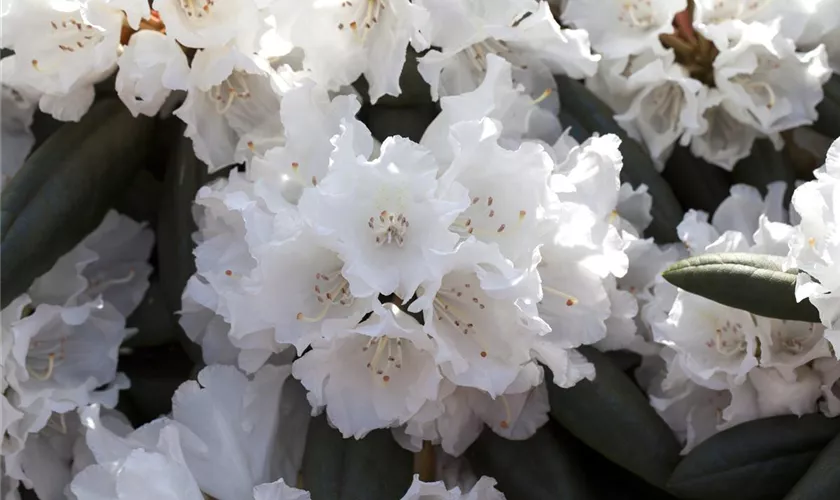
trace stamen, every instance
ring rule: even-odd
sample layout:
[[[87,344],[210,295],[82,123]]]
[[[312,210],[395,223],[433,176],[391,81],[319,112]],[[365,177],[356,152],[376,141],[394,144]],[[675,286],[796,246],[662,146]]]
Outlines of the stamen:
[[[542,102],[549,97],[552,93],[553,92],[551,88],[546,88],[543,93],[535,99],[533,100],[532,104],[536,105]]]
[[[43,381],[45,381],[51,378],[54,369],[55,357],[55,353],[50,353],[48,356],[48,366],[46,372],[42,374],[37,373],[36,371],[31,369],[27,367],[28,373],[37,379]]]
[[[500,427],[506,430],[509,426],[509,424],[512,420],[512,416],[510,408],[507,399],[503,393],[500,397],[504,407],[506,415],[506,418],[500,422]]]
[[[542,286],[543,290],[550,293],[567,299],[565,304],[568,306],[572,306],[578,303],[578,299],[573,296],[560,291],[553,288],[544,284]]]

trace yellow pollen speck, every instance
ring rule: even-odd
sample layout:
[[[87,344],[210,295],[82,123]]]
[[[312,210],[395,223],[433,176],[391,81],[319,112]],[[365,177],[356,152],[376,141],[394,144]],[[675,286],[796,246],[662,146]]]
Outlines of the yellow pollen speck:
[[[815,238],[811,237],[808,241],[810,247],[813,248],[815,247],[816,242]]]

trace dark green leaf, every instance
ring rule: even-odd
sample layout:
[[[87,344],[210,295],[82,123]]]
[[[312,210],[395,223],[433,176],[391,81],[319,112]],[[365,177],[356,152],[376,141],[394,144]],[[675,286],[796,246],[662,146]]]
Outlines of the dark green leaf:
[[[678,146],[674,150],[662,173],[663,178],[667,181],[683,207],[687,209],[698,209],[712,214],[724,199],[728,197],[732,181],[730,173],[693,155],[688,148]]]
[[[137,221],[147,222],[154,229],[157,223],[157,218],[163,186],[162,182],[158,181],[148,170],[140,170],[135,176],[129,188],[121,198],[116,202],[115,209],[121,213],[128,216]]]
[[[344,469],[340,500],[388,500],[402,498],[412,482],[413,472],[413,455],[398,445],[389,429],[381,429],[372,432],[360,440],[350,439],[346,441]]]
[[[153,278],[143,300],[127,319],[127,327],[137,329],[137,333],[128,338],[122,346],[128,347],[145,347],[162,345],[176,340],[177,325],[175,319],[166,306],[159,280]]]
[[[784,500],[819,500],[840,498],[840,433],[822,451],[807,471],[784,498]]]
[[[159,212],[157,246],[158,266],[164,298],[170,311],[178,311],[181,307],[181,295],[188,279],[195,271],[192,235],[197,229],[192,213],[193,202],[198,189],[210,179],[206,165],[196,158],[190,139],[181,136],[172,151],[164,180],[163,194]]]
[[[796,178],[796,171],[791,163],[782,151],[777,151],[770,139],[759,139],[754,142],[750,155],[736,164],[732,173],[732,178],[735,183],[747,184],[757,188],[765,196],[767,192],[767,185],[773,182],[782,181],[786,183],[788,188],[785,200],[785,206],[789,205]]]
[[[663,277],[671,283],[690,292],[731,307],[742,309],[760,316],[775,318],[819,323],[820,319],[817,311],[807,300],[797,303],[794,296],[796,277],[796,270],[782,271],[781,264],[784,258],[775,256],[739,253],[723,253],[721,254],[707,254],[689,258],[676,263],[663,272]]]
[[[819,452],[840,430],[840,419],[829,419],[817,413],[800,417],[789,415],[751,421],[720,432],[694,448],[679,464],[668,482],[668,489],[681,498],[727,500],[765,500],[778,499],[804,474]]]
[[[370,433],[363,440],[342,439],[341,434],[327,423],[325,415],[310,420],[302,469],[303,485],[311,494],[313,500],[390,500],[402,497],[412,482],[413,455],[396,444],[389,430],[378,430]]]
[[[817,105],[818,120],[811,126],[818,132],[831,138],[840,137],[840,76],[835,74],[824,86],[823,90],[825,95],[824,99]]]
[[[580,440],[612,461],[655,485],[662,487],[678,461],[680,448],[671,430],[649,404],[646,397],[628,376],[619,369],[603,354],[592,348],[582,348],[581,352],[596,366],[596,378],[592,381],[582,381],[568,389],[562,389],[553,384],[548,384],[552,417]],[[546,379],[552,380],[547,374]]]
[[[497,488],[505,495],[507,500],[545,500],[566,499],[586,500],[596,498],[586,485],[583,471],[579,465],[580,460],[574,453],[568,436],[553,432],[551,425],[544,425],[531,439],[520,441],[510,440],[499,436],[489,429],[485,430],[478,439],[468,450],[466,455],[477,474],[491,476],[499,482]]]
[[[309,425],[302,467],[303,487],[309,491],[313,500],[334,500],[339,499],[344,471],[345,451],[345,442],[339,432],[328,424],[325,413],[311,420]]]
[[[579,140],[584,140],[596,132],[602,134],[612,133],[617,135],[623,140],[620,149],[623,156],[624,165],[621,174],[621,182],[628,182],[635,187],[644,184],[648,186],[649,192],[653,198],[653,206],[651,212],[654,220],[644,233],[662,243],[678,241],[675,228],[681,222],[684,212],[679,202],[668,184],[656,170],[648,153],[641,145],[629,137],[613,118],[614,112],[581,83],[564,76],[558,76],[556,80],[562,105],[561,122],[564,126],[573,126],[573,136]]]
[[[136,411],[144,423],[171,412],[172,397],[176,389],[191,376],[193,364],[178,344],[170,344],[163,346],[134,348],[128,353],[121,356],[119,361],[118,370],[126,374],[131,381],[131,387],[120,395],[121,402],[124,398],[130,399],[129,407]]]
[[[2,220],[0,255],[2,260],[3,306],[26,290],[34,279],[48,271],[57,259],[69,251],[99,224],[107,211],[124,192],[144,162],[154,122],[147,118],[133,118],[118,100],[107,100],[95,105],[79,123],[66,124],[30,156],[22,168],[6,186],[0,205]]]

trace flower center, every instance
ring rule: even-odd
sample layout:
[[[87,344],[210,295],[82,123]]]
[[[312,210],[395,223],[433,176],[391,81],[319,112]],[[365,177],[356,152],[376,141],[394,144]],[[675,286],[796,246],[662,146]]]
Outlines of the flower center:
[[[727,320],[723,326],[716,328],[713,339],[706,342],[707,347],[713,348],[723,355],[729,356],[746,352],[747,343],[743,331],[743,326],[739,323],[733,323]]]
[[[394,214],[387,211],[388,210],[382,210],[377,217],[370,217],[368,224],[369,229],[373,232],[375,239],[375,243],[379,246],[394,243],[399,247],[403,246],[405,235],[409,227],[409,223],[402,213]]]
[[[385,7],[385,0],[357,0],[354,2],[348,0],[341,3],[341,8],[347,12],[341,12],[342,21],[337,24],[337,29],[340,31],[347,29],[351,30],[354,34],[359,35],[363,41],[369,32],[379,21],[384,13]]]
[[[464,49],[463,54],[468,60],[471,65],[480,72],[485,72],[487,68],[486,58],[488,53],[492,53],[500,56],[504,54],[509,55],[511,51],[505,43],[492,38],[487,38]]]
[[[349,306],[353,304],[354,298],[349,292],[349,285],[346,279],[341,274],[339,269],[330,273],[316,273],[314,277],[315,283],[312,290],[318,302],[323,305],[322,309],[315,317],[307,317],[301,311],[297,315],[297,320],[307,322],[317,322],[322,320],[327,314],[330,308],[336,305],[345,306]]]
[[[473,335],[473,339],[481,348],[480,355],[483,359],[487,357],[489,350],[482,342],[474,323],[468,319],[485,314],[487,307],[480,293],[474,293],[480,289],[476,283],[466,282],[452,284],[450,280],[450,286],[445,286],[439,290],[433,302],[433,311],[437,320],[450,325],[464,335]]]
[[[50,26],[53,33],[52,38],[59,42],[56,46],[63,53],[73,53],[87,49],[101,42],[105,38],[99,30],[88,24],[84,23],[81,19],[73,16],[60,19],[50,20]],[[52,68],[44,68],[37,59],[33,59],[31,63],[34,68],[39,71],[50,71]]]
[[[373,348],[374,350],[371,360],[367,363],[366,367],[376,376],[381,378],[384,383],[388,383],[391,378],[392,369],[401,369],[403,360],[402,353],[402,339],[398,338],[390,338],[386,336],[376,338],[371,338],[366,345],[362,347],[362,351],[366,352]]]
[[[675,83],[666,83],[665,85],[661,85],[651,92],[649,99],[650,106],[648,107],[651,118],[651,123],[656,131],[662,133],[672,130],[677,130],[679,117],[682,108],[683,96],[683,92],[680,86]]]
[[[499,235],[512,227],[518,226],[527,216],[527,210],[519,210],[514,213],[510,210],[502,210],[499,214],[494,203],[494,196],[483,197],[474,196],[471,201],[471,205],[455,220],[450,229],[464,237],[475,234],[477,236],[488,236]]]
[[[211,14],[215,3],[215,0],[180,0],[181,9],[188,18],[200,19]]]
[[[651,6],[651,0],[627,0],[622,5],[622,9],[618,16],[618,21],[632,28],[639,28],[646,29],[652,26],[655,22],[655,17],[653,9]]]
[[[44,381],[49,380],[52,376],[56,365],[65,359],[65,345],[67,340],[65,335],[61,335],[60,339],[40,340],[33,340],[30,344],[25,363],[26,368],[28,373],[37,380]]]
[[[223,114],[227,112],[233,104],[236,99],[249,99],[251,96],[250,90],[247,84],[246,78],[241,72],[235,71],[225,80],[219,84],[214,86],[210,90],[210,95],[216,103],[216,109],[219,114]]]

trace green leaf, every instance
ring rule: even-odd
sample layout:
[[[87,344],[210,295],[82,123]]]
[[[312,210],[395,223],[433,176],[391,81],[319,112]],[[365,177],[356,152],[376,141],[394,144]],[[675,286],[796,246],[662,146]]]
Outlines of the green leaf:
[[[817,131],[830,138],[834,138],[840,136],[840,75],[834,74],[823,87],[825,97],[817,106],[818,120],[811,126]]]
[[[490,476],[498,481],[498,488],[508,500],[545,500],[566,499],[586,500],[596,498],[586,484],[584,472],[579,465],[580,460],[573,452],[569,436],[554,432],[551,425],[544,425],[529,439],[520,441],[510,440],[497,435],[487,428],[465,454],[477,474]]]
[[[784,500],[819,500],[840,498],[840,474],[838,470],[840,463],[840,433],[820,453],[807,471],[784,498]]]
[[[663,487],[679,459],[680,446],[671,430],[650,405],[646,397],[628,376],[619,369],[603,354],[592,348],[584,347],[579,349],[596,368],[596,378],[592,381],[583,380],[567,390],[548,383],[551,416],[584,443],[615,463],[632,472],[654,485]],[[547,381],[552,379],[546,374]]]
[[[797,303],[794,296],[797,271],[782,271],[781,265],[784,258],[775,256],[741,253],[721,253],[700,255],[677,262],[663,272],[663,277],[672,284],[685,290],[725,305],[766,317],[820,323],[818,311],[807,300]]]
[[[796,172],[791,162],[787,159],[782,151],[777,151],[770,139],[757,139],[753,145],[750,155],[737,163],[732,171],[732,178],[735,183],[747,184],[757,188],[764,196],[767,192],[767,185],[773,182],[782,181],[786,183],[788,187],[785,199],[785,205],[788,205],[793,191],[796,178]]]
[[[730,173],[693,155],[688,148],[679,146],[674,149],[662,173],[663,178],[667,181],[683,207],[687,209],[697,209],[712,213],[717,209],[721,202],[729,196],[732,181]]]
[[[0,278],[3,284],[2,307],[28,289],[34,279],[48,271],[60,257],[72,249],[99,224],[107,211],[125,191],[144,162],[154,122],[147,118],[133,118],[119,100],[105,100],[95,105],[79,122],[64,125],[27,159],[23,167],[6,186],[0,205],[2,224],[0,228]]]
[[[157,278],[153,278],[143,300],[127,319],[127,327],[137,329],[137,333],[128,338],[122,345],[126,347],[146,347],[162,345],[176,340],[176,333],[178,326],[175,319],[166,306],[160,284]]]
[[[413,455],[396,444],[389,430],[373,431],[361,440],[343,439],[338,431],[328,425],[325,415],[310,420],[302,469],[303,486],[310,492],[313,500],[391,500],[402,497],[411,484],[413,473]]]
[[[611,133],[619,136],[623,142],[620,147],[624,163],[621,173],[621,182],[629,182],[634,188],[642,184],[646,184],[653,199],[652,215],[653,221],[644,234],[655,238],[660,243],[673,242],[678,241],[675,228],[681,222],[684,212],[679,202],[668,184],[657,171],[647,151],[638,143],[629,137],[613,118],[614,112],[581,83],[564,76],[557,76],[556,81],[562,106],[561,123],[565,126],[572,126],[573,137],[582,142],[594,133],[605,134]]]
[[[198,189],[212,180],[227,175],[229,169],[224,169],[212,175],[208,173],[206,165],[195,156],[191,140],[183,136],[183,124],[173,122],[165,125],[175,125],[171,133],[178,138],[171,150],[168,158],[157,221],[157,246],[158,268],[163,299],[171,315],[181,310],[181,295],[188,280],[195,271],[193,234],[197,229],[193,216],[193,204]],[[200,347],[191,341],[175,321],[178,340],[194,362],[203,363]]]
[[[691,499],[742,500],[767,500],[779,498],[783,492],[788,491],[805,472],[823,447],[840,432],[840,419],[829,419],[817,413],[800,417],[789,415],[751,421],[720,432],[694,448],[679,464],[668,482],[668,490],[680,497]]]
[[[188,279],[195,271],[192,235],[197,229],[192,213],[192,206],[198,189],[210,180],[206,165],[195,157],[190,139],[180,136],[171,153],[164,180],[163,194],[159,211],[157,245],[158,267],[164,299],[171,312],[181,309],[181,295]]]
[[[132,348],[129,354],[122,355],[119,360],[118,371],[125,373],[131,381],[131,387],[121,393],[120,400],[127,398],[131,401],[126,405],[138,412],[131,422],[135,423],[135,418],[141,419],[141,424],[171,412],[173,394],[182,383],[190,378],[193,366],[186,354],[176,343],[163,346]]]

